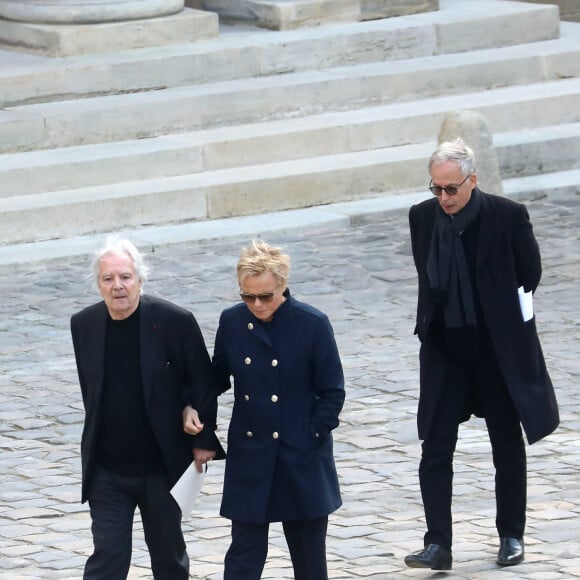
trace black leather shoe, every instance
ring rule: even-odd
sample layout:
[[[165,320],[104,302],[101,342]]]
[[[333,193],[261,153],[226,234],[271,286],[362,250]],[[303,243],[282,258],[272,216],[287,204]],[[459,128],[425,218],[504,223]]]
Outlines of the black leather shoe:
[[[413,568],[426,568],[434,570],[450,570],[452,567],[452,553],[439,544],[428,544],[424,549],[419,552],[406,556],[404,560],[407,566]]]
[[[500,545],[497,560],[497,564],[501,566],[510,566],[520,564],[524,559],[524,544],[523,540],[513,538],[503,537],[500,540]]]

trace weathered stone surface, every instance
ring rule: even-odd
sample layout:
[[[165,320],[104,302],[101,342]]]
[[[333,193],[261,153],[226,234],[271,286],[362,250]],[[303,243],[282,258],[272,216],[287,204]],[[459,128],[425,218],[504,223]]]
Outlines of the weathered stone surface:
[[[214,11],[226,19],[247,21],[257,26],[275,30],[286,30],[309,26],[318,26],[322,24],[341,22],[352,22],[407,15],[436,10],[439,8],[439,0],[186,0],[186,5],[195,8]]]
[[[497,156],[494,149],[493,138],[489,125],[483,115],[472,111],[461,111],[447,114],[438,137],[438,142],[449,141],[460,137],[474,150],[476,162],[478,181],[478,186],[484,191],[497,194],[503,193],[503,188]]]
[[[31,22],[20,22],[0,18],[0,42],[16,49],[33,52],[52,57],[63,57],[119,51],[136,48],[157,47],[183,42],[192,42],[217,36],[218,32],[218,18],[216,14],[188,9],[176,13],[164,16],[122,21],[108,21],[100,23],[62,24]]]
[[[117,0],[113,2],[109,0],[0,0],[0,18],[17,21],[46,24],[86,24],[149,18],[162,16],[176,13],[183,9],[185,0]]]
[[[580,2],[577,0],[518,0],[531,3],[542,4],[550,4],[557,5],[559,8],[561,20],[567,21],[580,22]]]

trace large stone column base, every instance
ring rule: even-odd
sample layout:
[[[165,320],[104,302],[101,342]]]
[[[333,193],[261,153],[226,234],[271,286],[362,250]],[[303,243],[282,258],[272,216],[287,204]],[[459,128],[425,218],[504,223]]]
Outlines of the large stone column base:
[[[177,14],[154,18],[97,24],[74,24],[68,25],[40,24],[11,21],[0,19],[0,43],[6,48],[38,53],[54,57],[64,57],[77,55],[117,51],[127,49],[160,46],[217,37],[219,29],[218,16],[214,13],[186,8]]]
[[[363,21],[439,10],[439,0],[185,0],[185,5],[194,8],[215,11],[222,17],[229,20],[245,21],[260,27],[275,30],[287,30],[310,26],[317,26],[327,23],[350,22]]]

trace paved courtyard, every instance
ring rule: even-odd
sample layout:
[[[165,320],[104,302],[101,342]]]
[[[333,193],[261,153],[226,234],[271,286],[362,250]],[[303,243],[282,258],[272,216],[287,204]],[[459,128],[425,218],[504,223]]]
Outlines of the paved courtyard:
[[[497,542],[490,447],[482,421],[474,419],[462,426],[455,467],[454,534],[454,570],[444,573],[405,569],[403,555],[421,547],[424,528],[417,476],[419,449],[415,427],[418,340],[412,335],[416,294],[415,274],[410,253],[406,211],[369,218],[354,226],[269,235],[267,241],[284,247],[293,259],[290,287],[295,296],[323,309],[333,322],[346,373],[347,397],[340,426],[335,433],[335,449],[345,505],[331,516],[327,543],[331,579],[443,578],[481,580],[503,578],[545,580],[580,578],[580,197],[566,202],[535,201],[528,204],[542,251],[545,275],[534,300],[541,339],[561,407],[562,426],[548,438],[529,448],[529,498],[526,563],[499,571],[494,562]],[[83,415],[69,332],[70,314],[99,299],[92,280],[87,277],[89,258],[82,256],[4,266],[1,287],[0,347],[0,580],[81,578],[84,562],[91,549],[88,507],[80,504],[79,444]],[[219,312],[236,300],[235,266],[240,249],[250,238],[235,237],[219,241],[198,241],[155,247],[148,258],[153,272],[145,290],[191,309],[198,318],[211,351]],[[200,501],[184,523],[193,579],[221,579],[222,562],[229,540],[229,522],[218,516],[224,465],[212,463]],[[279,525],[273,525],[265,579],[292,579],[291,567]],[[130,578],[151,578],[138,517]],[[232,394],[226,393],[220,400],[220,436],[224,442]]]

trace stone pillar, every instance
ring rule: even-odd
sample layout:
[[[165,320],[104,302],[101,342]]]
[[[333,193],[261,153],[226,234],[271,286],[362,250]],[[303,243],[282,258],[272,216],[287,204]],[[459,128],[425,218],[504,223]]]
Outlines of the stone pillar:
[[[472,111],[462,111],[447,114],[438,137],[438,142],[448,141],[461,138],[474,150],[478,180],[478,185],[482,191],[494,194],[503,194],[503,186],[500,174],[498,159],[493,144],[493,138],[486,119],[479,113]]]
[[[184,0],[0,0],[0,17],[9,20],[32,23],[55,24],[88,24],[159,17],[177,13],[184,8]]]
[[[0,0],[0,43],[18,50],[30,51],[53,57],[62,57],[181,43],[216,37],[219,31],[218,14],[183,7],[185,0]]]

